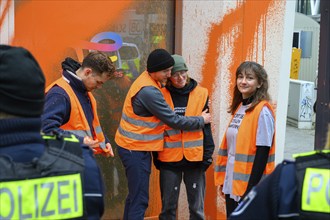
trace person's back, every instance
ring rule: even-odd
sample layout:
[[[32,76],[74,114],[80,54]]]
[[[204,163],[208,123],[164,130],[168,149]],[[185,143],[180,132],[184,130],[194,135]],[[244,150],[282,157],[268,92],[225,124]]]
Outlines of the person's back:
[[[329,129],[327,143],[323,151],[315,151],[294,155],[296,161],[284,161],[276,167],[273,173],[266,178],[250,191],[240,204],[231,215],[229,219],[246,220],[251,219],[255,220],[260,219],[264,220],[271,219],[289,219],[293,220],[306,219],[314,220],[321,219],[328,219],[330,215],[330,199],[329,195],[330,173],[330,131]]]
[[[0,45],[0,144],[0,219],[18,219],[27,218],[38,219],[46,217],[57,219],[83,217],[84,211],[82,196],[82,184],[81,175],[84,165],[78,141],[75,137],[62,137],[60,141],[54,136],[42,136],[40,132],[41,128],[41,120],[40,116],[43,110],[44,98],[45,78],[37,62],[28,50],[23,48]],[[69,205],[62,203],[65,199],[76,202]],[[48,199],[45,200],[43,194],[47,193]],[[68,188],[75,189],[70,193]],[[47,205],[48,209],[41,210]]]

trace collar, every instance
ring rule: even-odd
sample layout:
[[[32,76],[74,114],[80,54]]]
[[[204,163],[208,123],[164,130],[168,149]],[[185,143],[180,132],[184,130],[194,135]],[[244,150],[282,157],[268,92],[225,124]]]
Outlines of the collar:
[[[70,71],[66,70],[64,70],[62,74],[62,76],[70,85],[73,89],[77,91],[82,93],[86,93],[87,91],[85,85],[83,83],[82,79],[79,77],[74,73]]]

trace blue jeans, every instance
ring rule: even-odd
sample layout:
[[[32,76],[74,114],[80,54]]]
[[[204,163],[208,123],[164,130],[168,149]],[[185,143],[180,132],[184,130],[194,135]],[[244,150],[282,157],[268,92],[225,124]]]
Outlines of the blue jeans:
[[[159,220],[175,220],[178,201],[180,190],[180,185],[183,177],[186,188],[187,196],[189,207],[190,220],[197,220],[204,219],[204,209],[205,187],[205,171],[201,168],[194,168],[183,170],[175,170],[165,169],[160,166],[160,182],[162,205],[162,210],[159,216]]]
[[[149,194],[149,182],[151,170],[151,153],[146,151],[132,151],[118,146],[117,150],[120,158],[124,166],[128,183],[128,195],[126,199],[123,220],[143,220],[144,218],[145,212],[148,206]]]

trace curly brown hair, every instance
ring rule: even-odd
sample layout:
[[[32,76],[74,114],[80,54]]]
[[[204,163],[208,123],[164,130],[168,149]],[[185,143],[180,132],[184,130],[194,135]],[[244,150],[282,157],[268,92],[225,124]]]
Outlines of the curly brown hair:
[[[255,62],[251,61],[246,61],[242,63],[241,63],[239,67],[237,68],[236,73],[236,83],[239,74],[245,72],[251,71],[254,72],[257,78],[258,82],[261,86],[258,88],[253,96],[252,95],[253,99],[250,106],[246,111],[247,112],[252,111],[255,107],[260,101],[265,100],[269,101],[270,100],[270,96],[268,92],[268,76],[266,71],[263,66]],[[243,98],[241,92],[238,90],[237,83],[236,84],[234,89],[232,102],[228,110],[228,113],[234,114],[234,113],[241,102],[242,102]]]

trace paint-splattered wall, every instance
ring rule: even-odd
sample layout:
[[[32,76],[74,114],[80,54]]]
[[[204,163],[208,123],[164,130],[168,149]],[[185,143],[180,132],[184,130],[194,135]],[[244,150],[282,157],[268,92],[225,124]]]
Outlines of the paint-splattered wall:
[[[285,1],[265,0],[263,1],[183,1],[182,8],[183,13],[182,42],[182,52],[187,61],[191,76],[200,82],[202,86],[208,88],[211,98],[211,110],[213,117],[213,123],[212,127],[216,146],[219,146],[230,116],[226,111],[231,101],[232,89],[235,82],[235,72],[240,63],[247,60],[253,60],[263,65],[268,72],[270,85],[269,91],[274,104],[285,106],[283,98],[279,92],[279,88],[288,88],[288,83],[281,84],[282,78],[288,81],[289,67],[286,60],[290,60],[291,47],[289,43],[292,32],[286,30],[292,29],[294,8]],[[213,185],[213,169],[209,169],[207,175],[207,191],[205,204],[206,214],[209,219],[219,219],[224,218],[224,199]],[[188,214],[184,193],[180,197],[180,219],[186,219]],[[285,124],[286,112],[277,109],[281,116],[276,118],[281,122],[276,124],[278,129]],[[277,134],[281,137],[280,143],[282,143],[283,135],[280,130]],[[218,153],[214,152],[214,159]]]
[[[26,47],[35,55],[47,77],[48,85],[62,74],[60,64],[64,57],[69,56],[81,61],[88,49],[101,49],[95,43],[107,44],[109,56],[125,57],[126,54],[135,54],[133,59],[116,60],[116,66],[127,70],[125,77],[116,79],[107,83],[102,90],[95,92],[99,105],[101,123],[108,137],[112,140],[120,118],[123,101],[129,87],[137,74],[144,70],[147,55],[153,49],[158,47],[167,48],[171,53],[173,48],[182,52],[188,64],[190,75],[208,89],[211,97],[211,110],[213,117],[213,134],[217,147],[222,137],[230,116],[226,111],[230,101],[235,69],[244,60],[254,60],[264,65],[269,75],[271,96],[277,105],[277,161],[281,160],[283,149],[289,80],[289,71],[294,13],[294,1],[264,0],[231,0],[201,1],[182,0],[182,7],[174,9],[174,1],[149,0],[139,1],[78,1],[74,0],[68,1],[55,0],[49,1],[22,1],[0,0],[0,43],[7,43]],[[105,219],[118,219],[122,216],[124,200],[127,192],[125,173],[117,155],[114,159],[98,157],[107,186]],[[224,219],[224,201],[213,184],[213,168],[207,171],[207,188],[205,205],[206,219]],[[160,209],[158,174],[153,168],[151,182],[149,209],[145,215],[156,219]],[[182,27],[175,27],[182,30],[181,45],[174,45],[174,17],[182,19]],[[180,196],[179,219],[188,219],[186,198],[184,193]],[[125,46],[131,50],[122,50]]]

